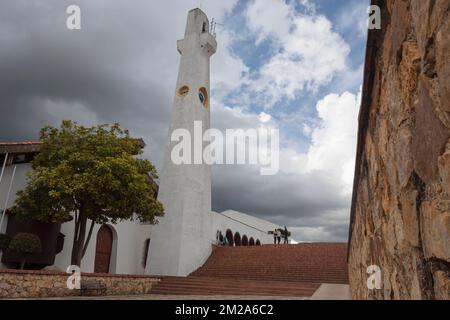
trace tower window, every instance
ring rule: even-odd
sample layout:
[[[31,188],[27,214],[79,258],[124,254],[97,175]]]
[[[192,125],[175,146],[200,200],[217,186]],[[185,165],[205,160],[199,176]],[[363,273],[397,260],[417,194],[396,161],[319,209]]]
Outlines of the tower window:
[[[207,31],[207,23],[205,22],[203,22],[202,31],[202,33],[206,33]]]
[[[189,87],[187,86],[183,86],[178,89],[178,94],[180,97],[184,97],[188,95],[189,91]]]
[[[202,92],[199,92],[199,98],[202,104],[206,103],[205,102],[205,98]]]
[[[206,108],[208,107],[208,95],[207,91],[205,87],[200,87],[198,95],[199,95],[199,99],[203,106]]]

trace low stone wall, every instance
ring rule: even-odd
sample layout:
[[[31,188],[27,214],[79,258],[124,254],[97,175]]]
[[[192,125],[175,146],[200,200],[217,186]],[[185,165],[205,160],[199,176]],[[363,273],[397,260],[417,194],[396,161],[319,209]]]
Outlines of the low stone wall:
[[[37,271],[23,270],[14,270],[6,269],[0,271],[0,299],[11,298],[34,298],[57,297],[80,296],[80,290],[72,290],[68,289],[66,284],[69,274],[60,272]],[[106,295],[128,295],[149,294],[154,284],[159,282],[159,278],[150,276],[130,275],[121,275],[82,273],[81,280],[98,281],[103,283],[106,287]]]

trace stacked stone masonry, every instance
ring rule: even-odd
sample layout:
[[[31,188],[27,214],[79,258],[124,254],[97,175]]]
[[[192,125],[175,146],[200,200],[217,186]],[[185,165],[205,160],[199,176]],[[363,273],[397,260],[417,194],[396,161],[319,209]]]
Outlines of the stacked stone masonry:
[[[370,31],[368,40],[358,143],[350,240],[349,273],[353,299],[450,299],[450,58],[450,0],[374,0],[373,4],[379,5],[382,10],[382,29]],[[369,290],[367,268],[370,264],[381,267],[381,290]]]
[[[0,299],[11,298],[36,298],[57,297],[80,296],[80,290],[71,290],[67,288],[67,281],[69,274],[57,272],[33,271],[5,270],[0,270]],[[121,275],[97,274],[82,274],[80,279],[99,282],[106,286],[106,295],[130,295],[149,294],[152,288],[159,280],[158,278],[147,276]]]

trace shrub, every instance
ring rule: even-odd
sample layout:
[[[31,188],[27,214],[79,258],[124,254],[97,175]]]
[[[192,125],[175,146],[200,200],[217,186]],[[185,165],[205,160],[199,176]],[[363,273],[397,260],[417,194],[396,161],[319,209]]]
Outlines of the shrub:
[[[5,250],[3,251],[7,250],[11,241],[11,237],[9,235],[5,234],[0,234],[0,251]]]
[[[42,251],[42,246],[40,238],[37,235],[29,233],[19,233],[14,236],[9,245],[8,250],[9,251],[18,253],[22,255],[22,260],[20,269],[23,269],[26,261],[27,256],[30,254],[41,253]]]

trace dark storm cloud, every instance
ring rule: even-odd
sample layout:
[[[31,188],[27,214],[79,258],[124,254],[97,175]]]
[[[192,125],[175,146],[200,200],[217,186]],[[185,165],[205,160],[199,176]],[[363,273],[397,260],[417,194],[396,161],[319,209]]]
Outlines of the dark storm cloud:
[[[128,6],[124,3],[102,7],[100,2],[77,1],[82,9],[82,30],[67,30],[65,23],[67,6],[73,2],[65,1],[3,1],[0,12],[0,105],[2,112],[0,123],[0,140],[36,139],[39,127],[48,124],[56,125],[65,117],[89,124],[93,122],[118,122],[137,135],[143,136],[156,154],[154,161],[160,162],[159,152],[167,131],[172,87],[175,83],[177,54],[175,48],[175,38],[166,39],[149,19],[145,9],[152,6]],[[169,31],[182,30],[183,22]],[[93,121],[86,120],[86,113],[90,113]],[[165,50],[170,41],[173,50]]]
[[[217,208],[226,209],[233,199],[240,199],[240,201],[235,203],[235,209],[243,210],[245,212],[255,211],[264,216],[275,216],[281,214],[286,217],[293,218],[300,216],[308,216],[315,215],[321,212],[346,207],[347,203],[344,199],[334,197],[336,191],[332,185],[328,184],[325,177],[318,174],[311,175],[307,174],[303,175],[289,174],[280,172],[276,175],[272,176],[261,176],[257,170],[253,171],[247,167],[233,166],[214,167],[214,172],[217,177],[217,181],[214,186],[214,191],[219,194],[225,194],[215,201]],[[245,181],[241,181],[238,177],[246,176]],[[264,193],[264,197],[260,196]]]
[[[280,225],[315,228],[319,226],[331,235],[326,239],[337,241],[345,241],[348,227],[348,207],[350,198],[340,196],[338,188],[329,181],[325,173],[297,174],[288,174],[280,172],[273,176],[263,176],[259,175],[258,169],[247,166],[216,166],[213,170],[213,209],[218,212],[228,209],[232,209],[243,212],[247,212],[269,220]],[[305,236],[301,235],[297,240],[306,240]]]

